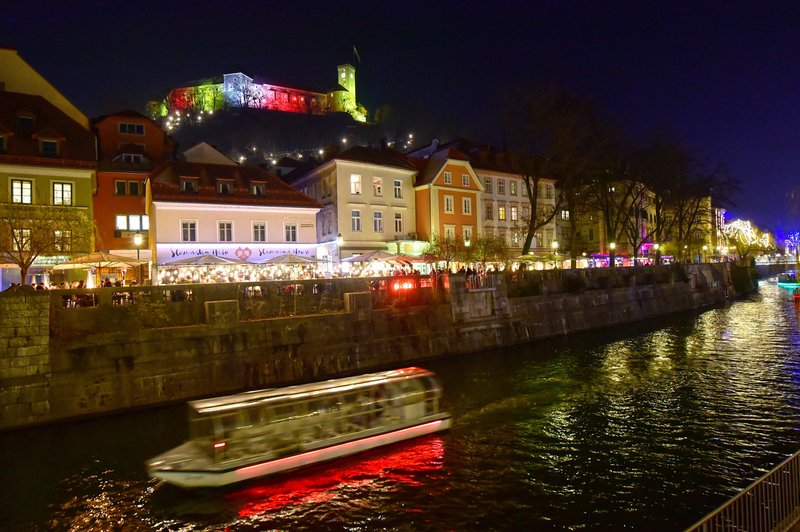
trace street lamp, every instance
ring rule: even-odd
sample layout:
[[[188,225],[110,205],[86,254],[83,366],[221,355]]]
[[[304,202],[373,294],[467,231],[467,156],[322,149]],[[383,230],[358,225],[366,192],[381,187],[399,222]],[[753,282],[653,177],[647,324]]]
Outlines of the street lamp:
[[[660,244],[656,243],[653,244],[653,249],[655,250],[656,258],[656,265],[660,264]]]
[[[550,243],[550,247],[553,248],[553,266],[554,268],[558,268],[558,240],[554,240]]]
[[[705,262],[708,249],[708,247],[707,245],[703,245],[703,251],[702,262]]]
[[[140,249],[143,242],[143,235],[138,232],[133,236],[133,241],[136,248],[137,254],[136,258],[138,262],[140,259]],[[141,263],[137,263],[138,275],[138,282],[141,286],[144,284],[142,277],[142,272]]]

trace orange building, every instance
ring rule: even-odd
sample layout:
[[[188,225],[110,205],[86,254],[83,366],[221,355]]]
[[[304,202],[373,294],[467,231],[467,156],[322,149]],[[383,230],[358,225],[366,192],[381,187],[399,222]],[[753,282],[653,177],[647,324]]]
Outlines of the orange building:
[[[482,232],[482,215],[479,207],[483,186],[474,171],[467,156],[453,149],[446,149],[433,153],[428,159],[408,158],[420,170],[415,185],[417,231],[419,240],[431,240],[434,235],[456,237],[468,241]]]
[[[164,161],[174,159],[176,144],[153,120],[133,111],[126,111],[101,117],[94,120],[94,127],[98,145],[97,187],[94,193],[94,217],[97,230],[96,249],[132,257],[139,255],[144,260],[150,260],[148,248],[149,222],[146,214],[145,183],[148,173]],[[133,237],[138,233],[143,237],[138,251]]]

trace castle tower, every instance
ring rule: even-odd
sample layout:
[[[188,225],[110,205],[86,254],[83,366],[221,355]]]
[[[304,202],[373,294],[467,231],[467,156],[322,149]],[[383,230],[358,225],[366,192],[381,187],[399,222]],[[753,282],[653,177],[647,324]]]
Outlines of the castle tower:
[[[356,68],[349,64],[345,64],[337,67],[338,73],[337,82],[351,94],[354,103],[356,100],[356,90],[355,69]]]

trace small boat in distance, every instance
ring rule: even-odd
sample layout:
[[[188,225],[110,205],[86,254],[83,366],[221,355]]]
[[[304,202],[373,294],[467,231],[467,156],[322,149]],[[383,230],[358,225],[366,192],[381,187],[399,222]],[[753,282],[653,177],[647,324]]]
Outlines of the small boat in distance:
[[[777,275],[777,282],[778,286],[787,289],[793,289],[800,286],[800,281],[798,281],[797,270],[788,270],[784,272]]]
[[[451,427],[451,416],[440,409],[441,387],[434,373],[420,368],[406,368],[289,387],[254,391],[210,399],[189,402],[189,440],[147,461],[149,476],[183,487],[220,487],[255,478],[282,473],[447,429]]]

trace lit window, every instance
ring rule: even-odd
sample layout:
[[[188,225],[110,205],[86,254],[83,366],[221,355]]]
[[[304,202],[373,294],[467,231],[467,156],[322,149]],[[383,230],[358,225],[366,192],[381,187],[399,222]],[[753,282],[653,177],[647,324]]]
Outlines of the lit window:
[[[128,230],[128,217],[125,215],[116,215],[116,230]]]
[[[71,242],[72,238],[71,231],[62,231],[56,230],[54,233],[54,247],[56,251],[61,252],[67,252],[71,251]]]
[[[454,199],[452,195],[445,195],[444,198],[444,212],[447,213],[454,213]]]
[[[545,198],[548,199],[552,199],[553,197],[554,187],[551,185],[546,185],[545,188]]]
[[[505,180],[498,180],[497,187],[497,193],[503,195],[505,194]]]
[[[142,230],[141,223],[141,215],[130,215],[128,218],[128,230],[133,231],[138,231]]]
[[[253,222],[253,242],[267,242],[266,236],[267,232],[266,231],[266,222]]]
[[[12,179],[11,181],[12,195],[12,203],[32,204],[32,181]]]
[[[570,219],[570,215],[568,210],[561,210],[561,219],[564,220],[568,220]]]
[[[193,220],[186,220],[181,222],[182,230],[182,242],[193,242],[197,241],[197,222]]]
[[[30,250],[31,240],[31,233],[30,229],[22,228],[23,229],[14,228],[12,232],[12,236],[13,240],[12,245],[12,249],[15,251],[26,251]]]
[[[373,216],[373,228],[376,233],[382,233],[384,230],[383,221],[381,212],[375,212]]]
[[[233,240],[232,229],[233,222],[229,221],[219,221],[218,224],[218,236],[220,242],[230,242]]]
[[[510,184],[510,195],[517,195],[517,183],[515,180],[511,180],[509,184]]]
[[[356,195],[361,195],[361,175],[352,174],[350,177],[350,190],[351,194]]]
[[[510,210],[511,220],[513,221],[517,221],[519,217],[518,214],[518,207],[516,206],[511,206]]]
[[[397,199],[402,199],[402,181],[398,180],[394,180],[394,198]]]
[[[360,232],[362,230],[361,221],[361,215],[360,210],[351,210],[351,227],[352,231],[356,232]]]
[[[462,174],[462,185],[465,186],[469,186],[469,182],[470,182],[468,174]]]
[[[254,183],[252,184],[251,185],[251,194],[254,196],[265,196],[265,184],[263,183]]]
[[[472,205],[471,198],[462,198],[462,213],[466,215],[468,215],[472,214]]]
[[[444,234],[446,239],[451,239],[455,238],[455,226],[453,225],[444,225]]]
[[[185,178],[180,180],[180,187],[182,192],[192,193],[197,192],[198,188],[197,187],[197,179],[193,178]]]
[[[507,220],[506,219],[506,207],[502,205],[498,207],[498,220],[503,221]]]
[[[285,241],[290,242],[297,242],[297,223],[284,223],[285,237]]]
[[[484,179],[485,191],[488,193],[492,193],[492,180],[489,176]]]
[[[231,181],[223,180],[218,180],[217,185],[217,189],[220,194],[224,195],[228,195],[232,194],[233,190],[233,184]]]
[[[115,180],[115,194],[118,195],[126,195],[127,188],[126,187],[126,182],[121,180],[117,180],[116,182]]]
[[[444,184],[452,184],[452,176],[451,172],[446,172],[448,171],[444,172]]]
[[[144,135],[144,125],[135,123],[128,123],[120,122],[118,125],[118,130],[120,134],[135,135]]]
[[[394,218],[394,225],[395,233],[402,233],[403,231],[403,223],[402,214],[400,213],[395,213]]]
[[[382,196],[382,178],[380,177],[374,177],[373,180],[373,190],[374,196],[378,197]]]

